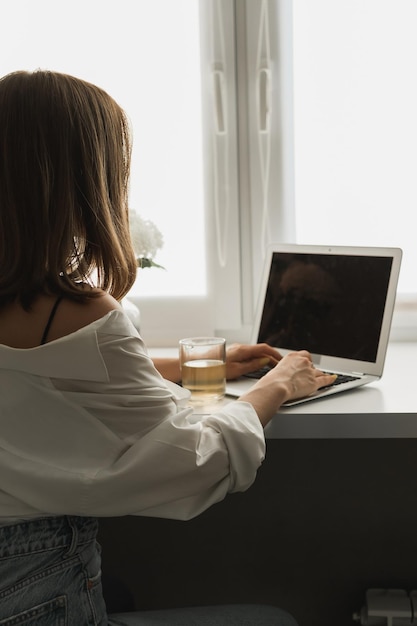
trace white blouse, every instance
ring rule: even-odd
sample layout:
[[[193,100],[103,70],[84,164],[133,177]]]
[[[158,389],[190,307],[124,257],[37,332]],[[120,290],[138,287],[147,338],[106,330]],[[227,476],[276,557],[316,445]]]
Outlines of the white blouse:
[[[138,333],[123,311],[113,312],[74,333],[36,348],[22,350],[0,345],[0,525],[19,519],[57,515],[102,516],[136,515],[188,519],[197,515],[230,492],[243,491],[252,484],[265,453],[265,441],[262,427],[252,406],[242,401],[232,401],[213,414],[196,419],[190,408],[181,406],[172,390],[156,370]]]

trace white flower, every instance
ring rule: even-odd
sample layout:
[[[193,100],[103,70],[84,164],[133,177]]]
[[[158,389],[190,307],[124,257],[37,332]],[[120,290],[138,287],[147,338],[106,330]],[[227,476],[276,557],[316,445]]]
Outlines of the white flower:
[[[154,262],[153,259],[157,252],[163,245],[163,236],[157,227],[152,221],[141,218],[139,214],[132,210],[129,214],[130,230],[133,246],[139,267],[162,267]]]

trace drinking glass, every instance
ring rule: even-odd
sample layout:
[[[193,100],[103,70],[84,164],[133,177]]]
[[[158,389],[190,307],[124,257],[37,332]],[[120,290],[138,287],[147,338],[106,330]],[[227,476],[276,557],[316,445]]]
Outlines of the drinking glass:
[[[226,339],[218,337],[192,337],[179,340],[179,353],[182,381],[182,386],[188,389],[191,394],[190,402],[194,405],[206,405],[216,402],[225,396],[226,378]]]

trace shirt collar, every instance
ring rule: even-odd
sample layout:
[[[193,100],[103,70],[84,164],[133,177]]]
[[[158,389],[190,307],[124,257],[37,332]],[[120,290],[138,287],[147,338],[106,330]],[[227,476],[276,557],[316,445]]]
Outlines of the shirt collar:
[[[18,349],[0,345],[0,369],[13,370],[43,377],[104,382],[109,380],[107,369],[101,354],[95,329],[86,328],[57,340],[38,347],[26,349]]]

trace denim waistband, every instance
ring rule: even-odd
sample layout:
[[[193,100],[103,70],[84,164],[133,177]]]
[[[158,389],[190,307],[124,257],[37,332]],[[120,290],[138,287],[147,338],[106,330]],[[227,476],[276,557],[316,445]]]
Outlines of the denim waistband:
[[[25,522],[7,526],[0,527],[0,559],[43,550],[62,548],[68,548],[68,557],[76,549],[77,545],[81,545],[95,539],[97,535],[98,524],[96,518],[69,516],[39,518]]]

